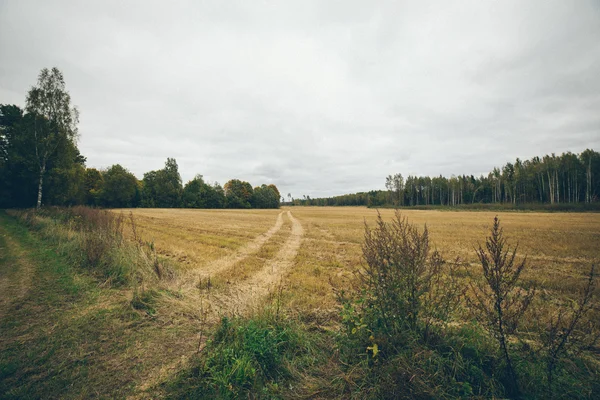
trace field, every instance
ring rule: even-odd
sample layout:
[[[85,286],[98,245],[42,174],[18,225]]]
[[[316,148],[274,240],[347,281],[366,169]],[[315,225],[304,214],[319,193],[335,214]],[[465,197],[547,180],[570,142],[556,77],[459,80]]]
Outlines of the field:
[[[309,207],[291,207],[280,210],[250,211],[228,210],[161,210],[147,209],[115,210],[115,212],[132,213],[142,237],[154,242],[160,253],[180,263],[185,272],[180,279],[185,282],[195,276],[212,276],[215,283],[226,282],[238,284],[245,281],[260,286],[263,278],[252,279],[254,275],[285,258],[281,276],[285,284],[284,297],[289,307],[301,313],[315,317],[335,309],[335,301],[329,280],[348,276],[362,264],[362,246],[365,224],[373,226],[378,211],[361,207],[331,208]],[[432,242],[447,260],[459,259],[463,262],[476,265],[475,247],[484,241],[489,232],[494,216],[498,215],[510,243],[519,245],[518,256],[527,256],[528,264],[523,276],[545,290],[574,293],[582,286],[591,263],[600,259],[600,213],[515,213],[420,211],[407,210],[402,213],[411,222],[421,227],[427,225]],[[289,240],[297,240],[293,233],[290,213],[302,228],[300,245],[293,246],[291,255],[285,248]],[[394,210],[385,209],[380,211],[385,220],[391,220]],[[279,283],[281,278],[269,277]],[[279,214],[284,222],[277,223]]]
[[[84,397],[176,398],[224,396],[222,392],[203,392],[196,371],[211,385],[240,389],[229,397],[250,396],[244,391],[259,385],[273,397],[328,398],[366,397],[369,366],[345,367],[335,343],[342,322],[335,290],[352,288],[357,271],[363,266],[362,249],[366,225],[373,228],[379,211],[360,207],[286,207],[274,210],[111,209],[120,222],[115,228],[137,245],[117,253],[117,264],[137,259],[143,260],[139,274],[117,273],[129,277],[117,285],[114,273],[101,274],[82,267],[86,259],[76,239],[90,237],[78,227],[82,217],[22,216],[19,223],[7,215],[0,215],[0,314],[2,322],[0,369],[0,397],[14,398],[47,397],[79,398]],[[536,286],[539,296],[525,326],[544,316],[548,299],[576,298],[585,285],[590,266],[600,260],[600,213],[459,212],[406,210],[402,214],[421,229],[426,225],[432,243],[448,261],[459,260],[461,277],[481,275],[475,249],[486,237],[497,214],[511,246],[518,245],[517,259],[527,258],[521,286]],[[234,350],[207,339],[224,331],[243,335],[242,345],[259,332],[260,355],[279,345],[266,341],[272,332],[304,332],[291,335],[304,344],[289,353],[290,359],[277,367],[287,370],[287,379],[295,379],[288,389],[260,381],[252,367],[240,378],[240,365],[226,365]],[[562,393],[574,393],[583,398],[593,397],[594,383],[575,386],[572,380],[564,380]],[[427,393],[431,396],[459,397],[468,392],[454,391],[456,376],[449,382]],[[598,363],[596,355],[575,370],[589,382],[594,382]],[[424,377],[419,390],[430,390],[431,382],[437,382],[439,371],[420,370]],[[482,398],[503,391],[477,380]],[[232,329],[221,318],[251,318]],[[409,363],[431,349],[421,348],[406,356]],[[287,322],[262,316],[269,312],[287,315]],[[385,222],[393,218],[394,210],[380,210]],[[472,368],[462,360],[450,369]]]

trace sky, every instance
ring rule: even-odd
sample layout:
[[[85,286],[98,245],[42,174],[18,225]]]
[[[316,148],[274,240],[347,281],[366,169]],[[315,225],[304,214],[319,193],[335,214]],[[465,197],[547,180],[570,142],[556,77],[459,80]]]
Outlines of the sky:
[[[136,1],[54,1],[0,0],[0,103],[24,106],[27,91],[35,84],[41,68],[57,67],[63,72],[72,103],[80,109],[79,147],[89,167],[106,168],[118,162],[141,179],[145,172],[162,168],[167,157],[176,158],[184,183],[200,173],[208,181],[224,183],[235,177],[255,185],[275,183],[283,195],[321,197],[383,188],[387,174],[443,176],[486,173],[506,162],[568,151],[578,153],[589,147],[600,151],[600,1],[407,1]]]

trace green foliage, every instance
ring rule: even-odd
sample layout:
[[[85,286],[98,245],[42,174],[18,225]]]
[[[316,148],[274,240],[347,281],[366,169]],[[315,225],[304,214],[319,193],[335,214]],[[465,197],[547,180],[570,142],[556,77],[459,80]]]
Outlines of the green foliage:
[[[279,208],[280,204],[280,199],[279,192],[274,185],[266,185],[264,184],[259,187],[254,188],[252,197],[251,202],[253,208],[266,209],[275,208]]]
[[[197,175],[194,179],[188,182],[183,189],[182,203],[183,207],[192,208],[223,208],[225,201],[225,197],[222,189],[217,183],[215,186],[211,186],[205,183],[201,175]]]
[[[48,69],[44,67],[39,75],[37,85],[31,88],[27,95],[26,104],[26,110],[33,118],[33,123],[28,125],[29,129],[33,131],[34,145],[35,150],[34,155],[38,166],[39,176],[37,207],[41,206],[42,199],[43,181],[48,170],[48,162],[62,143],[69,142],[74,146],[77,136],[77,125],[79,121],[79,113],[75,107],[71,107],[70,96],[67,91],[63,75],[57,68]]]
[[[458,304],[457,299],[462,293],[456,279],[455,265],[445,263],[438,251],[431,251],[426,226],[422,233],[397,212],[392,223],[386,223],[379,214],[374,230],[365,225],[365,241],[363,245],[363,254],[365,265],[359,276],[360,290],[348,298],[341,294],[340,299],[344,307],[342,317],[347,334],[351,337],[355,336],[374,357],[385,357],[397,353],[399,348],[413,341],[427,341],[433,329],[444,325]]]
[[[266,398],[281,397],[283,388],[281,384],[291,377],[290,361],[307,352],[305,335],[297,325],[285,318],[280,318],[268,311],[248,319],[224,317],[207,343],[195,367],[181,374],[176,381],[170,384],[171,397],[184,398],[228,399],[266,397]]]
[[[24,113],[18,106],[0,105],[0,206],[7,207],[27,207],[35,204],[40,175],[40,165],[36,155],[36,131],[46,131],[50,129],[48,120],[37,117],[30,113]],[[51,151],[45,159],[44,182],[43,180],[44,203],[59,205],[79,204],[84,201],[83,170],[85,159],[78,151],[75,141],[67,135],[59,134],[51,141],[52,145]]]
[[[85,172],[84,181],[84,186],[85,202],[84,204],[92,206],[97,206],[101,204],[101,198],[102,192],[104,185],[104,178],[101,172],[94,168],[86,168]]]
[[[135,176],[119,164],[112,166],[102,173],[102,188],[99,195],[101,203],[107,207],[129,207],[136,206],[136,197],[138,190],[137,180]]]
[[[236,179],[232,179],[224,185],[224,191],[226,199],[226,204],[228,208],[251,208],[251,202],[253,194],[253,190],[251,185],[247,182]]]
[[[387,176],[385,184],[387,191],[362,192],[326,198],[298,199],[293,204],[302,205],[331,206],[354,206],[358,205],[374,207],[388,206],[393,207],[404,206],[420,208],[433,206],[472,208],[476,208],[482,205],[502,205],[506,209],[545,209],[548,205],[550,210],[584,210],[589,209],[597,211],[599,207],[589,207],[590,203],[597,205],[600,200],[600,153],[589,148],[579,154],[568,152],[558,156],[553,154],[522,161],[518,159],[479,177],[472,175],[453,176],[447,177],[411,176],[403,177],[401,173]]]
[[[148,172],[144,174],[142,196],[142,205],[145,207],[171,208],[180,206],[183,189],[180,175],[178,171],[178,166],[175,159],[167,158],[164,169]]]

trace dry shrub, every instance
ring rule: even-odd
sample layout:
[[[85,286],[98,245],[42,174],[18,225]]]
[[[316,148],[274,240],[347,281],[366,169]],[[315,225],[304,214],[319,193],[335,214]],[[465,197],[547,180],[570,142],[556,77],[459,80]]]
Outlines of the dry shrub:
[[[358,277],[359,288],[348,300],[342,292],[339,297],[344,307],[343,319],[350,336],[368,338],[370,352],[375,358],[379,351],[394,353],[408,340],[421,339],[427,342],[432,327],[445,323],[454,309],[459,305],[457,298],[461,296],[462,291],[455,277],[456,263],[447,264],[439,253],[430,247],[428,232],[426,227],[421,232],[397,211],[392,222],[386,223],[379,214],[376,227],[372,229],[365,224],[365,239],[363,247],[364,267]]]
[[[74,223],[75,227],[81,234],[81,243],[88,267],[102,267],[102,263],[110,263],[111,259],[107,259],[111,254],[112,249],[123,247],[123,216],[114,214],[104,210],[93,209],[86,207],[78,206],[70,209],[71,219]]]
[[[588,317],[597,305],[594,298],[596,282],[595,265],[592,263],[585,285],[580,291],[577,298],[561,304],[551,316],[545,330],[540,331],[540,338],[546,364],[546,381],[549,398],[554,396],[554,376],[561,361],[570,350],[585,347],[591,347],[596,343],[600,336],[598,329],[598,321],[593,321]]]
[[[526,264],[526,258],[519,263],[515,262],[517,247],[511,252],[503,233],[498,217],[495,217],[490,235],[486,240],[486,248],[478,247],[477,254],[482,267],[484,280],[469,279],[473,296],[467,298],[467,302],[476,318],[482,323],[497,340],[506,365],[507,372],[511,382],[509,388],[514,394],[518,394],[518,385],[517,378],[508,346],[509,336],[515,333],[522,318],[531,303],[535,292],[534,287],[526,290],[519,287],[519,278]]]

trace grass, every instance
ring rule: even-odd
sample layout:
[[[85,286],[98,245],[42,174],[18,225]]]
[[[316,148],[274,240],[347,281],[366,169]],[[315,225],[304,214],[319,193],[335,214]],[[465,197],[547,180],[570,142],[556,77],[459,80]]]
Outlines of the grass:
[[[0,212],[0,244],[3,250],[1,261],[2,281],[16,277],[3,274],[7,269],[23,269],[25,263],[30,264],[29,281],[18,301],[7,304],[1,317],[0,352],[0,398],[83,398],[90,397],[119,398],[130,394],[146,380],[158,363],[165,357],[176,357],[191,350],[192,346],[180,341],[180,337],[194,334],[197,330],[188,318],[174,319],[166,313],[162,298],[155,299],[155,316],[144,310],[137,310],[132,306],[133,292],[129,287],[107,287],[84,267],[74,264],[71,259],[60,252],[54,244],[31,232],[13,218]],[[161,297],[170,297],[166,291],[160,290]]]
[[[447,259],[459,258],[465,263],[476,266],[478,261],[474,250],[478,242],[483,242],[494,216],[498,215],[511,242],[519,245],[519,254],[527,255],[529,268],[523,273],[523,278],[530,281],[549,293],[561,292],[566,295],[575,295],[585,282],[585,275],[591,263],[600,260],[600,215],[596,214],[521,213],[469,212],[452,212],[407,210],[402,213],[413,223],[421,227],[427,223],[431,242]],[[287,296],[288,304],[308,312],[316,305],[335,307],[335,300],[328,285],[328,277],[343,284],[362,263],[361,245],[363,240],[365,221],[373,227],[378,211],[360,207],[345,208],[325,207],[294,207],[291,212],[305,225],[306,235],[291,276],[292,290]],[[385,220],[390,221],[395,211],[386,209],[380,211]]]
[[[291,397],[294,384],[306,370],[315,370],[326,361],[326,340],[288,316],[276,313],[270,305],[258,313],[246,318],[234,317],[224,317],[215,328],[201,355],[195,357],[189,368],[182,371],[171,381],[162,385],[162,396],[169,398],[226,399],[249,398],[280,398]]]
[[[409,346],[386,362],[369,360],[366,348],[349,346],[339,329],[342,317],[332,287],[351,288],[355,271],[361,267],[365,221],[372,227],[378,212],[365,208],[290,207],[292,214],[305,228],[300,247],[284,277],[283,290],[267,308],[236,317],[216,300],[227,295],[227,286],[250,281],[264,266],[276,260],[292,232],[287,216],[281,229],[251,251],[244,250],[272,227],[280,210],[133,210],[138,238],[151,256],[153,247],[167,272],[157,278],[152,256],[136,267],[136,253],[111,259],[96,271],[81,251],[80,232],[69,220],[43,219],[30,231],[9,215],[0,214],[0,291],[1,305],[0,366],[0,398],[62,397],[225,398],[234,392],[240,398],[378,398],[401,393],[417,398],[476,396],[503,396],[502,377],[494,373],[495,356],[485,333],[470,323],[468,311],[460,311],[457,322],[426,346]],[[428,224],[431,243],[448,259],[459,257],[476,276],[477,260],[474,248],[485,239],[494,216],[498,214],[511,244],[519,243],[519,255],[528,255],[528,266],[522,274],[524,285],[537,285],[539,294],[523,330],[532,329],[534,320],[547,318],[546,306],[574,297],[582,288],[591,262],[600,260],[600,213],[445,212],[434,210],[407,210],[402,213],[418,225]],[[557,378],[557,391],[590,398],[597,392],[598,357],[588,352],[562,364],[565,369]],[[534,361],[539,355],[531,344],[514,342],[511,350],[525,355],[514,362],[528,393],[543,396],[534,385],[544,376]],[[214,274],[214,286],[209,292],[194,285],[194,279],[224,259],[236,260]],[[116,215],[123,213],[123,241],[134,238],[128,222],[129,210],[115,210]],[[115,259],[125,272],[113,274],[110,267]],[[385,208],[380,214],[389,222],[394,212]],[[196,355],[201,330],[202,353]]]
[[[206,210],[184,209],[119,209],[113,211],[127,215],[131,212],[135,218],[136,224],[142,237],[152,241],[160,254],[178,262],[182,268],[196,269],[205,267],[213,261],[231,254],[258,235],[268,230],[274,223],[279,210]]]

